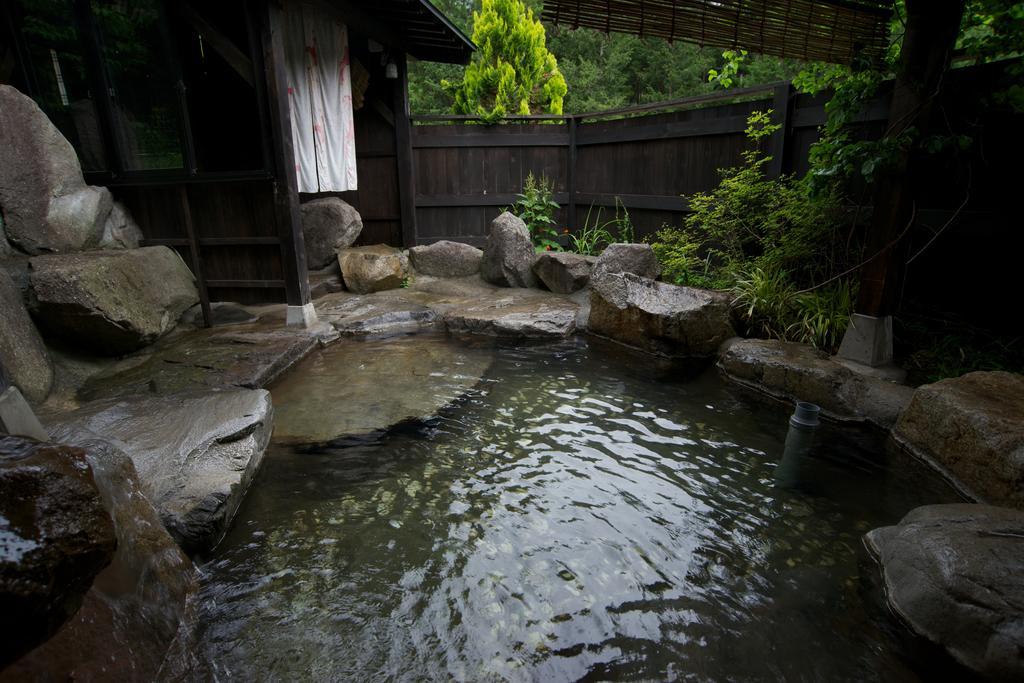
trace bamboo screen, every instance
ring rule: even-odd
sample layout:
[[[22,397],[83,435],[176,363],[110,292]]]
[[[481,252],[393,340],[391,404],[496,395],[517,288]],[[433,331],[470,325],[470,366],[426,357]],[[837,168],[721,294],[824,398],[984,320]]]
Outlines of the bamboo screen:
[[[892,2],[865,0],[784,0],[776,2],[755,0],[544,0],[543,18],[553,23],[574,28],[581,27],[682,41],[730,49],[745,49],[753,52],[791,58],[850,64],[856,57],[877,60],[884,55],[888,42]]]

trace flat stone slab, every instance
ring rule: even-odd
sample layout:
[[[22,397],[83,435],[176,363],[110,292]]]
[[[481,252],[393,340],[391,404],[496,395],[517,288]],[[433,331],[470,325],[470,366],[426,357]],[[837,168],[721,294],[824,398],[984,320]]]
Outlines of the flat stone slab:
[[[746,339],[728,343],[721,354],[719,365],[727,378],[785,401],[807,401],[819,405],[826,416],[839,421],[866,421],[890,429],[915,392],[912,388],[857,373],[809,345],[775,340]]]
[[[47,425],[55,439],[71,444],[102,440],[131,457],[144,492],[156,508],[166,528],[183,549],[191,553],[209,550],[222,538],[259,466],[272,431],[274,413],[269,394],[266,390],[235,389],[222,391],[188,392],[162,396],[136,396],[93,402]]]
[[[257,388],[265,386],[317,345],[317,339],[307,334],[292,332],[284,328],[257,330],[221,330],[213,329],[185,333],[163,343],[145,360],[129,369],[101,373],[89,378],[78,392],[79,400],[88,401],[119,396],[154,394],[167,394],[196,389],[215,389],[229,387]]]
[[[438,319],[437,313],[424,305],[385,293],[362,296],[340,293],[325,296],[314,303],[319,319],[330,324],[343,335],[361,337],[378,337],[415,332],[434,326]]]
[[[989,680],[1024,680],[1024,560],[1024,512],[980,505],[954,504],[924,506],[911,511],[898,525],[876,529],[865,535],[865,543],[880,564],[888,603],[895,613],[917,634],[942,647],[959,662]]]
[[[560,339],[572,335],[576,329],[577,305],[568,299],[505,295],[486,299],[476,304],[456,307],[444,314],[444,322],[449,332],[460,335],[477,335],[510,339]]]
[[[416,335],[387,341],[342,341],[312,354],[273,386],[271,390],[277,411],[274,441],[290,443],[324,443],[346,436],[376,432],[405,421],[430,417],[477,386],[493,361],[493,350],[468,348],[453,344],[440,335]]]
[[[898,442],[917,454],[933,461],[966,488],[971,495],[991,503],[1024,509],[1024,375],[1000,371],[968,373],[964,376],[918,387],[892,434]]]

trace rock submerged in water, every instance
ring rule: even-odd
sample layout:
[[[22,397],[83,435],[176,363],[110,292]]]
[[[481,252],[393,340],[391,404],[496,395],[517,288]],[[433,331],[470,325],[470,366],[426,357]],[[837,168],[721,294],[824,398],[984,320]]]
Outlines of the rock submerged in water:
[[[919,454],[932,459],[968,487],[972,493],[990,503],[1024,509],[1024,375],[1007,372],[976,372],[918,387],[892,433],[897,441]]]
[[[338,197],[325,197],[303,203],[301,207],[302,228],[308,268],[314,270],[326,268],[336,260],[339,252],[352,246],[358,238],[363,228],[361,217],[356,209]]]
[[[498,286],[527,288],[536,286],[536,277],[533,272],[533,266],[536,256],[535,249],[525,223],[520,218],[506,211],[492,221],[483,252],[480,271],[484,280]]]
[[[876,529],[865,535],[865,543],[880,564],[889,605],[915,633],[942,647],[963,665],[992,681],[1020,681],[1024,677],[1024,512],[981,505],[953,504],[920,507],[910,512],[898,525]]]
[[[606,272],[593,277],[591,289],[591,308],[587,327],[590,332],[644,350],[668,356],[697,357],[713,355],[722,343],[734,334],[730,319],[729,297],[722,293],[662,283],[627,272]]]
[[[616,243],[608,246],[600,255],[594,265],[591,277],[595,279],[606,273],[629,273],[654,280],[660,276],[661,268],[653,249],[649,244],[639,243]]]
[[[273,411],[269,393],[264,390],[238,390],[188,392],[163,396],[136,396],[98,401],[61,416],[60,421],[48,426],[54,436],[68,443],[107,442],[131,458],[147,497],[158,510],[165,527],[187,553],[208,551],[222,538],[261,462],[273,428]]]
[[[483,252],[479,249],[470,245],[452,241],[442,240],[429,245],[423,245],[412,247],[409,252],[410,260],[417,273],[429,276],[448,278],[467,277],[480,272]]]
[[[345,436],[362,435],[387,429],[404,421],[431,417],[477,385],[493,361],[493,350],[451,345],[442,335],[417,335],[381,342],[342,342],[312,354],[271,388],[277,411],[274,441],[285,443],[325,443]]]
[[[179,256],[167,247],[156,246],[137,249],[100,251],[72,254],[38,256],[30,260],[30,309],[33,316],[44,330],[104,355],[120,355],[150,344],[174,328],[183,313],[198,302],[199,298],[192,274]]]
[[[48,353],[24,305],[21,293],[4,270],[0,269],[0,353],[0,366],[10,382],[15,385],[30,402],[40,403],[47,397],[53,382],[53,367]]]
[[[78,158],[71,145],[32,99],[10,86],[0,84],[0,148],[3,152],[3,161],[0,165],[0,205],[3,209],[7,238],[26,253],[66,252],[92,248],[98,245],[113,204],[112,197],[106,188],[86,186]]]
[[[786,401],[807,401],[819,405],[827,416],[834,419],[871,422],[885,428],[891,428],[915,392],[912,388],[874,377],[859,374],[807,344],[759,339],[745,339],[729,343],[721,355],[719,365],[727,377],[739,383]]]
[[[162,526],[159,516],[142,491],[130,458],[105,442],[85,440],[82,444],[104,507],[112,519],[118,546],[109,565],[93,580],[79,610],[54,636],[0,673],[0,682],[35,680],[114,680],[123,681],[186,680],[174,675],[188,666],[179,661],[182,651],[194,651],[191,597],[198,590],[195,567]]]
[[[26,438],[0,435],[0,622],[4,636],[0,649],[0,669],[45,640],[77,612],[94,579],[110,562],[117,545],[112,520],[105,509],[84,450],[63,445],[42,443]]]
[[[383,244],[345,249],[338,254],[338,260],[345,286],[349,291],[360,294],[366,294],[401,287],[408,274],[408,262],[406,257],[400,250]]]
[[[535,273],[541,282],[552,292],[562,294],[569,294],[581,290],[589,283],[593,266],[596,261],[595,257],[566,252],[545,252],[539,254],[533,267]]]

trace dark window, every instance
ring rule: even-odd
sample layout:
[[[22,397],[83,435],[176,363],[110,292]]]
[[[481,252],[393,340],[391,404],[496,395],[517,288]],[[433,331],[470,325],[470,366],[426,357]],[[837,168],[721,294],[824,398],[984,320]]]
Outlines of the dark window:
[[[123,158],[125,170],[181,169],[184,165],[180,111],[173,66],[168,57],[169,53],[165,31],[167,26],[159,0],[92,0],[91,7],[109,83],[113,118],[112,125],[118,149]]]
[[[11,27],[20,35],[25,52],[24,79],[30,82],[22,84],[33,93],[38,104],[75,148],[85,171],[102,171],[108,168],[101,135],[97,109],[87,74],[85,57],[70,0],[32,0],[28,2],[14,2],[10,8]]]

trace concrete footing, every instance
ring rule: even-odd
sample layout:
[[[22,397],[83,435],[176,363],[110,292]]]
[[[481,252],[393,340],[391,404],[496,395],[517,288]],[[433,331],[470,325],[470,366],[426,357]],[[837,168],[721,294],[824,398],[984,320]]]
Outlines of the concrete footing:
[[[301,306],[287,305],[286,322],[286,326],[299,326],[307,328],[311,328],[317,323],[318,319],[313,303],[308,303]]]
[[[851,317],[837,356],[841,359],[849,360],[866,366],[875,367],[891,364],[893,357],[893,328],[891,316],[875,317],[855,313]]]
[[[10,386],[0,394],[0,433],[5,433],[9,435],[28,437],[44,442],[49,440],[49,436],[28,404],[17,387]]]

